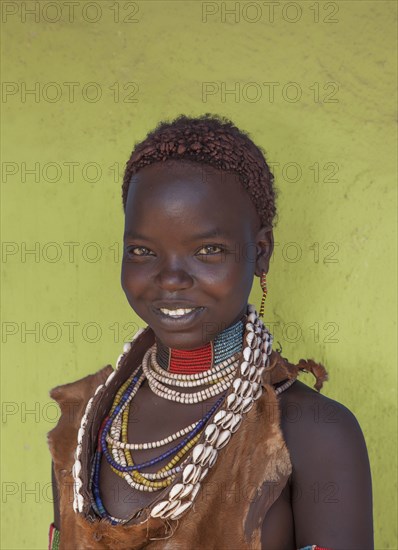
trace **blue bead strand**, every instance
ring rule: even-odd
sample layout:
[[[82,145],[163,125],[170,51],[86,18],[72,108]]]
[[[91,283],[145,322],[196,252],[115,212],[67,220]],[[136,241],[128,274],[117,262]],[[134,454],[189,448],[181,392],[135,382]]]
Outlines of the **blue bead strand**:
[[[111,423],[111,419],[109,419],[105,425],[101,438],[101,449],[109,464],[119,471],[124,472],[140,471],[145,468],[156,464],[174,454],[174,455],[193,439],[200,431],[204,425],[215,411],[220,405],[224,399],[224,394],[213,406],[206,416],[200,420],[197,426],[177,445],[156,458],[146,462],[132,466],[122,466],[114,460],[107,447],[106,436],[109,430]]]

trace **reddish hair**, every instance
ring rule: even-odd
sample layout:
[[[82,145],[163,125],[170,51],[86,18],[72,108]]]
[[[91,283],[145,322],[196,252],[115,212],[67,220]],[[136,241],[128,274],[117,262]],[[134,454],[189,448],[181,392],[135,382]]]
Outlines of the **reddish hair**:
[[[259,215],[262,225],[272,227],[276,215],[274,177],[270,170],[265,158],[265,154],[261,147],[254,144],[247,133],[240,130],[228,119],[217,115],[207,114],[194,118],[182,115],[170,122],[160,122],[156,128],[148,134],[144,140],[136,144],[126,165],[123,181],[122,190],[123,207],[125,212],[128,191],[132,176],[144,167],[159,162],[170,160],[183,160],[208,165],[222,170],[235,172],[249,195]]]

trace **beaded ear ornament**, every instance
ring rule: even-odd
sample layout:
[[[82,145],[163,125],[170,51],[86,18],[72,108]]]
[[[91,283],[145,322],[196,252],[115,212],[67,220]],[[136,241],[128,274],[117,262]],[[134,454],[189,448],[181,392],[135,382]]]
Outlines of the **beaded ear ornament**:
[[[199,374],[185,375],[192,378],[189,385],[183,375],[174,375],[174,385],[179,387],[211,384],[210,388],[193,393],[186,393],[168,388],[165,384],[171,384],[171,377],[158,371],[155,360],[156,344],[148,349],[140,366],[134,372],[125,384],[132,380],[131,392],[122,404],[113,407],[108,418],[108,431],[102,434],[102,448],[115,472],[122,476],[131,486],[139,490],[152,491],[163,489],[161,496],[149,506],[151,517],[172,520],[178,520],[191,508],[205,478],[217,460],[220,450],[227,446],[233,435],[239,428],[245,416],[262,394],[262,376],[269,363],[273,337],[258,315],[253,305],[248,304],[242,351],[231,357],[221,366]],[[145,466],[152,465],[171,455],[163,454],[160,458],[136,466],[125,452],[135,448],[140,448],[139,444],[128,444],[125,438],[120,440],[123,410],[138,390],[145,378],[156,394],[167,399],[184,403],[200,402],[220,393],[224,394],[203,419],[166,439],[167,443],[190,433],[172,452],[178,451],[170,463],[155,474],[142,473]],[[87,404],[78,433],[73,470],[74,484],[73,510],[82,514],[85,502],[81,489],[83,484],[80,477],[82,446],[88,415],[94,398],[113,378],[135,340],[146,329],[140,329],[131,342],[127,343],[117,361],[116,368],[109,376],[107,380],[97,388],[94,395]],[[94,490],[91,504],[97,514],[110,520],[112,524],[125,524],[133,518],[121,519],[109,515],[103,507],[98,490]],[[164,441],[142,444],[141,448],[149,448],[163,445]],[[285,384],[274,391],[278,394],[287,388]],[[286,384],[291,385],[296,379],[292,379]]]

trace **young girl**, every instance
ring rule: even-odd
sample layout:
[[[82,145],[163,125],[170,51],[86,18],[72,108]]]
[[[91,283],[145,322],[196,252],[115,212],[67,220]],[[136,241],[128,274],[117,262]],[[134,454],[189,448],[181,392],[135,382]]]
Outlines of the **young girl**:
[[[195,550],[249,549],[284,550],[308,549],[373,550],[372,495],[368,456],[362,432],[353,414],[343,405],[318,393],[328,375],[322,365],[310,360],[293,365],[272,348],[273,338],[261,319],[267,290],[266,278],[273,249],[273,224],[276,212],[273,179],[262,150],[228,120],[209,115],[197,118],[179,117],[171,123],[162,123],[135,147],[126,167],[122,191],[125,221],[122,286],[131,307],[146,324],[124,348],[114,371],[110,365],[80,380],[54,388],[49,395],[61,405],[61,419],[48,436],[53,462],[54,522],[50,527],[50,548],[133,550],[141,548]],[[254,277],[260,277],[263,296],[259,312],[248,301]],[[314,373],[316,392],[297,379],[301,371]]]

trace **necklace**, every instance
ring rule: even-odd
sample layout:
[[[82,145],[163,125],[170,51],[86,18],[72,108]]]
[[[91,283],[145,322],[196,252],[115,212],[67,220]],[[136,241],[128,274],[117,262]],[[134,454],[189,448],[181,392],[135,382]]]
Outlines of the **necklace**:
[[[194,393],[184,393],[169,388],[160,382],[156,376],[152,373],[148,363],[148,355],[150,352],[153,360],[157,350],[155,348],[148,351],[143,360],[142,367],[150,388],[158,396],[173,401],[186,404],[198,403],[206,400],[228,389],[235,375],[235,372],[238,365],[238,360],[232,363],[233,370],[226,375],[220,370],[222,378],[217,382],[205,389]],[[201,386],[202,385],[213,381],[213,377],[209,376],[199,381]],[[192,384],[188,380],[184,384],[185,387],[192,387],[197,385],[196,379]],[[173,381],[169,378],[166,383],[173,384]],[[178,379],[176,382],[180,382]]]
[[[192,374],[172,374],[164,370],[158,363],[156,357],[156,347],[151,354],[151,366],[150,377],[158,381],[182,387],[190,387],[199,386],[206,382],[213,382],[232,373],[235,369],[235,364],[230,363],[235,363],[239,356],[238,352],[219,364],[214,366],[211,371],[195,372]]]
[[[229,359],[218,365],[213,369],[215,373],[213,376],[196,373],[189,375],[183,374],[171,375],[165,376],[158,374],[153,375],[157,380],[163,381],[167,384],[173,384],[177,386],[188,387],[194,387],[224,376],[223,371],[227,374],[233,373],[236,369],[238,354],[235,354]],[[115,439],[109,435],[106,436],[107,443],[121,449],[138,450],[157,448],[168,444],[187,434],[196,428],[200,421],[189,425],[185,428],[174,433],[164,439],[152,442],[133,444],[135,443],[126,443],[119,440]],[[156,346],[152,348],[151,358],[153,361],[152,365],[154,372],[156,368],[161,369],[157,364],[155,356]],[[120,417],[115,419],[114,423],[119,429],[120,421]],[[149,374],[148,379],[153,376]],[[111,434],[114,431],[111,427]],[[180,380],[183,376],[184,380]]]
[[[243,320],[239,320],[234,324],[221,331],[216,337],[203,347],[188,351],[165,347],[161,341],[157,341],[157,363],[161,366],[163,370],[173,374],[182,373],[185,371],[202,373],[200,372],[205,372],[229,358],[232,354],[240,352],[244,328]]]
[[[93,495],[92,506],[101,517],[106,517],[114,523],[123,522],[107,514],[102,502],[99,489],[100,460],[103,454],[114,472],[123,478],[133,488],[142,491],[156,491],[171,484],[180,470],[177,465],[197,442],[206,423],[221,405],[223,398],[219,400],[205,416],[197,422],[183,430],[170,435],[164,440],[152,442],[151,447],[159,447],[167,443],[175,441],[183,437],[175,446],[154,459],[141,464],[135,464],[130,452],[132,450],[127,440],[127,431],[130,403],[146,378],[150,388],[157,396],[181,403],[191,403],[200,402],[226,391],[236,372],[239,354],[236,353],[215,366],[214,370],[203,371],[200,367],[191,374],[164,372],[165,377],[155,373],[152,375],[152,362],[158,370],[162,370],[156,359],[156,343],[145,353],[142,364],[120,389],[117,393],[111,410],[100,431],[92,476]],[[223,331],[214,344],[214,356],[220,360],[227,350],[231,352],[242,347],[243,333],[243,322],[239,321],[226,331]],[[212,386],[193,394],[178,392],[168,387],[176,384],[186,387],[203,386],[207,384]],[[147,475],[144,469],[172,457],[169,463],[155,473]],[[165,378],[166,385],[158,381],[157,378]],[[180,372],[185,366],[180,363]]]
[[[261,379],[269,360],[273,337],[258,317],[254,306],[248,305],[243,341],[241,336],[238,354],[231,353],[231,344],[228,355],[220,353],[214,342],[213,354],[222,359],[219,364],[210,369],[197,369],[193,374],[187,374],[178,369],[174,373],[163,369],[161,363],[165,358],[162,350],[158,350],[156,344],[147,350],[142,363],[117,392],[112,408],[102,424],[98,437],[98,447],[91,476],[91,504],[97,514],[115,524],[127,523],[130,519],[118,519],[108,514],[103,506],[99,489],[100,460],[103,453],[114,472],[124,478],[130,486],[142,491],[158,491],[165,488],[168,492],[160,502],[155,501],[150,512],[152,517],[179,519],[191,506],[209,469],[214,466],[220,450],[227,445],[233,435],[238,429],[244,417],[262,394]],[[127,442],[127,427],[129,406],[145,379],[154,393],[163,398],[182,403],[190,403],[203,401],[213,396],[221,395],[207,414],[201,419],[159,441],[132,444]],[[73,474],[75,479],[74,490],[74,511],[79,512],[83,511],[84,500],[80,490],[82,483],[79,476],[81,468],[80,459],[82,438],[93,398],[87,404],[78,438]],[[131,450],[156,448],[180,440],[172,449],[153,459],[140,464],[135,464],[131,455]],[[190,388],[204,385],[209,387],[194,393],[186,393],[167,387]],[[144,472],[147,468],[167,459],[172,459],[155,473]],[[296,379],[292,379],[275,390],[277,395],[288,388]],[[116,370],[131,347],[131,343],[125,346],[123,355],[118,358]],[[237,350],[236,336],[232,341]],[[167,364],[170,368],[171,351]],[[113,377],[115,370],[105,383]]]

